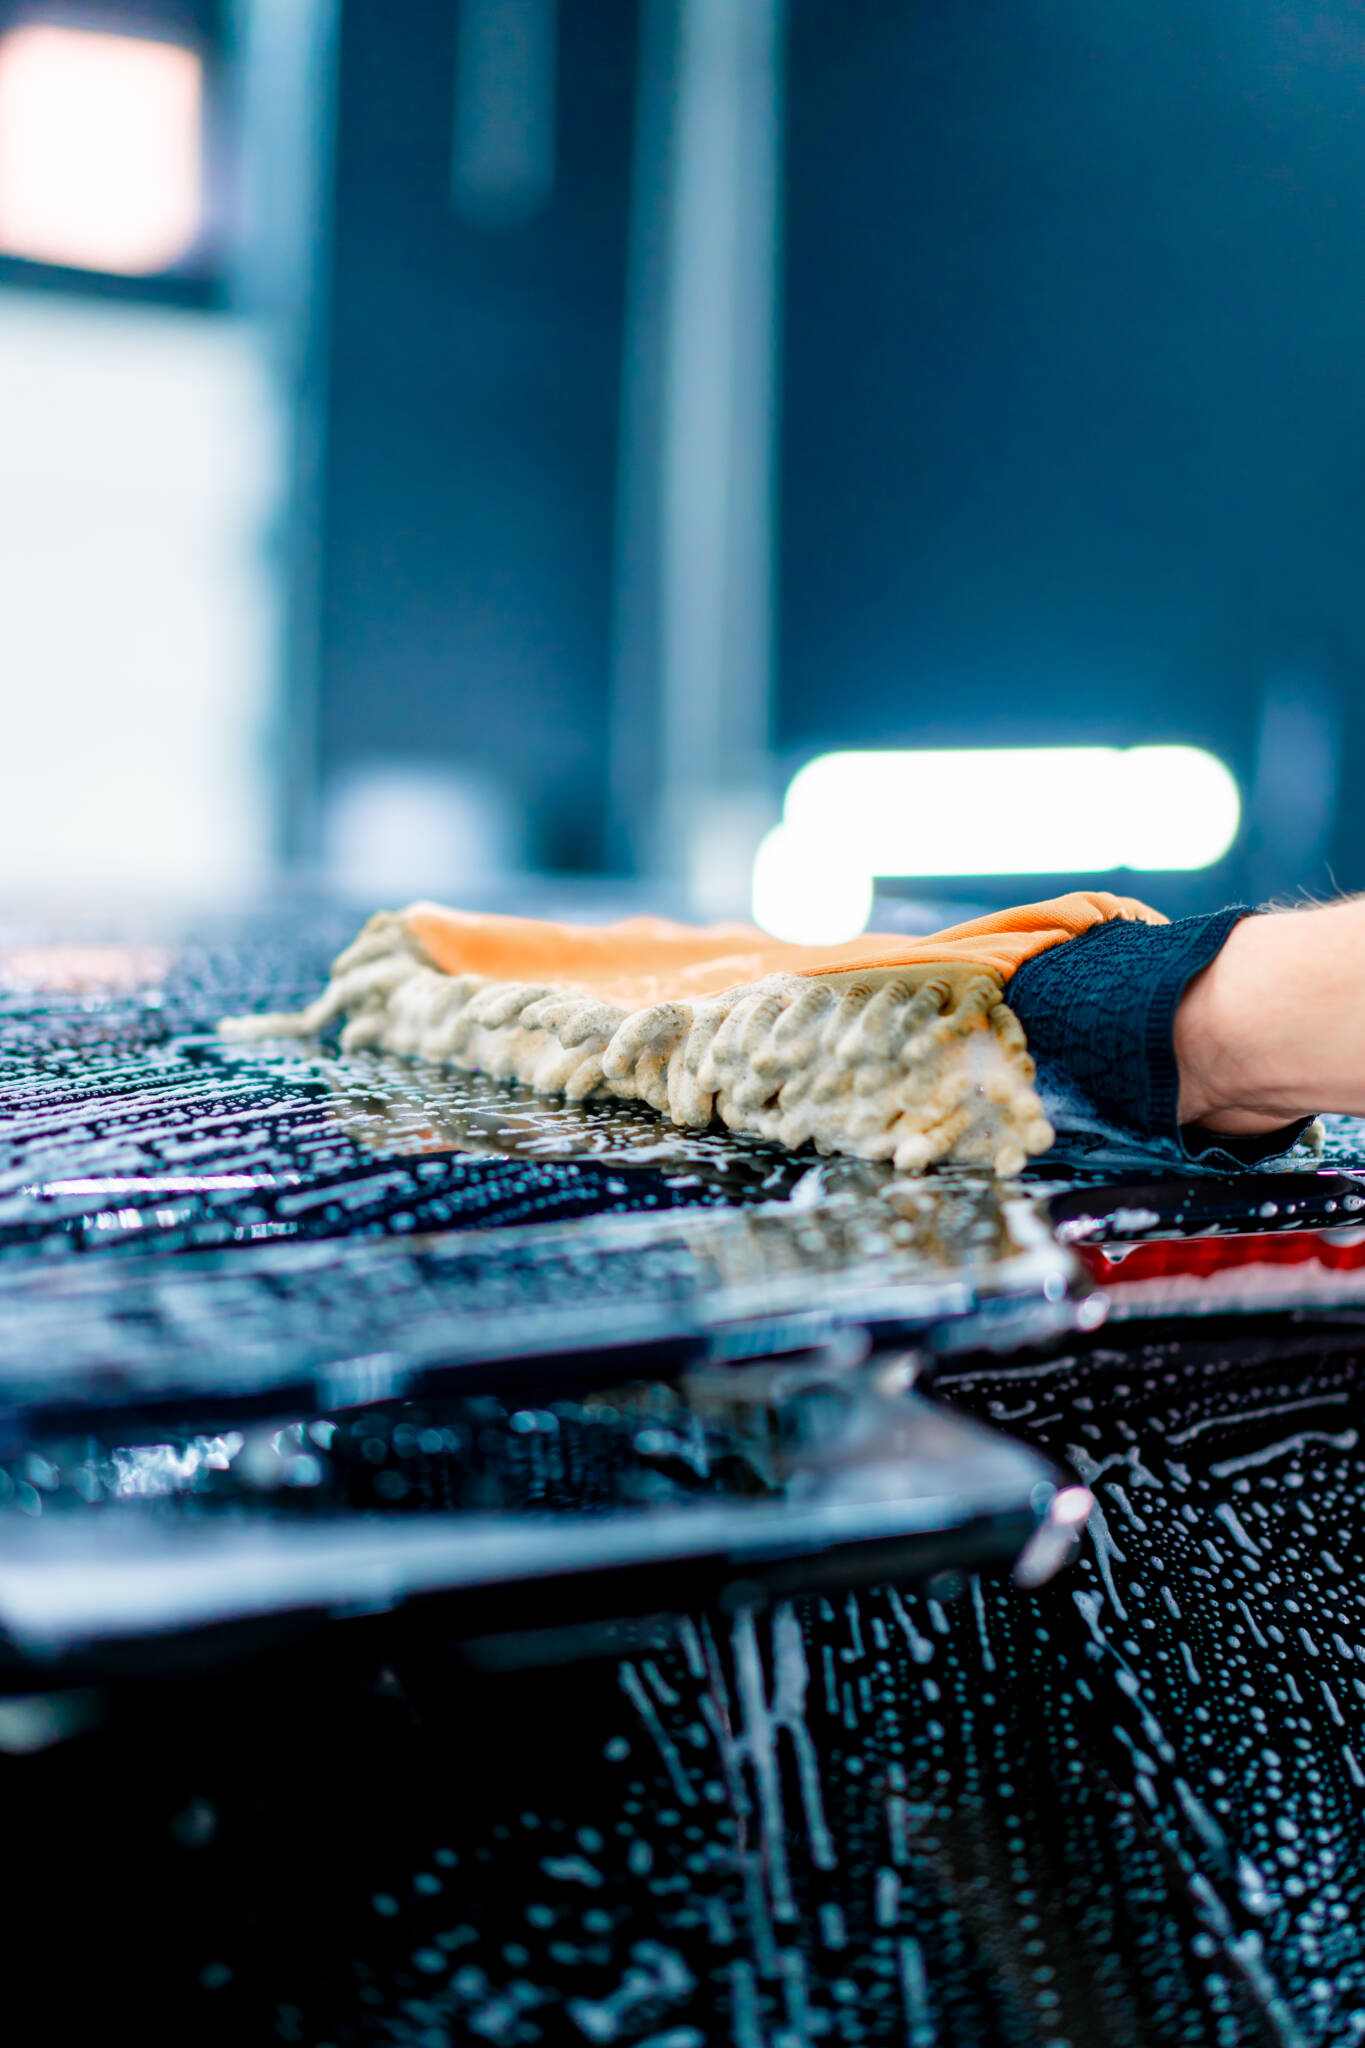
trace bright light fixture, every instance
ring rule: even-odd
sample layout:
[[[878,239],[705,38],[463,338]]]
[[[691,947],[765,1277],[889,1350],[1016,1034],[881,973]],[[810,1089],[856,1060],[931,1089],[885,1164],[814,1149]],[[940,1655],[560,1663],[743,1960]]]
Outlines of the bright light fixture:
[[[873,904],[873,875],[864,867],[831,858],[819,839],[783,822],[766,834],[755,854],[752,883],[752,916],[758,925],[775,936],[807,944],[837,944],[864,929]]]
[[[126,275],[151,275],[170,268],[187,254],[199,233],[202,203],[202,65],[197,54],[180,45],[139,37],[29,22],[0,36],[0,252],[31,260]]]
[[[1204,750],[1186,746],[1149,746],[1123,750],[1107,747],[932,751],[851,751],[822,755],[799,771],[788,788],[782,822],[764,839],[753,868],[753,916],[764,929],[795,942],[826,944],[856,936],[866,919],[874,878],[1103,873],[1120,868],[1144,871],[1203,869],[1227,853],[1241,822],[1238,789],[1226,765]]]

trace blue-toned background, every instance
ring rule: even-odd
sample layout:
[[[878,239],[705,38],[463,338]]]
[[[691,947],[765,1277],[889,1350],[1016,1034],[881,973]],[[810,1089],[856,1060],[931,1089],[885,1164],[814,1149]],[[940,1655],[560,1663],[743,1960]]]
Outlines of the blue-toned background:
[[[742,908],[754,851],[796,769],[826,749],[1181,743],[1208,749],[1233,771],[1244,809],[1229,855],[1189,874],[900,875],[896,889],[961,903],[1101,880],[1178,908],[1365,883],[1365,841],[1349,797],[1362,753],[1360,532],[1365,469],[1365,35],[1356,7],[1236,0],[578,0],[305,0],[286,10],[266,0],[102,0],[81,12],[0,4],[0,582],[0,691],[12,740],[0,763],[0,894],[6,899],[201,899],[319,879],[364,902],[418,891],[492,900],[538,875],[634,878],[634,901]],[[201,85],[191,169],[176,130],[144,176],[131,159],[162,116],[119,114],[128,82],[90,36],[193,52]],[[139,257],[137,208],[155,216],[179,176],[194,179],[192,232]],[[1013,828],[1026,845],[1031,787],[1021,769]],[[955,809],[970,869],[971,787]]]

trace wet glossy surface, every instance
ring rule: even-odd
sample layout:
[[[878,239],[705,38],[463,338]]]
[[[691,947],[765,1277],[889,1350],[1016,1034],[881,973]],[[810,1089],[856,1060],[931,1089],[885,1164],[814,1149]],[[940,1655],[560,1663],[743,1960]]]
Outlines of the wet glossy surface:
[[[0,1103],[0,1534],[9,1518],[14,1569],[0,1593],[0,1617],[28,1653],[63,1654],[94,1623],[65,1589],[90,1512],[119,1517],[120,1568],[84,1609],[139,1586],[123,1635],[148,1660],[149,1604],[161,1583],[182,1628],[346,1605],[347,1513],[427,1509],[454,1515],[432,1557],[421,1531],[375,1540],[365,1569],[390,1601],[426,1584],[505,1589],[509,1614],[543,1616],[566,1543],[594,1601],[642,1602],[628,1577],[652,1557],[676,1606],[747,1572],[766,1585],[783,1558],[872,1544],[886,1560],[931,1569],[944,1545],[974,1559],[1015,1557],[1063,1480],[1048,1463],[979,1431],[960,1442],[933,1410],[881,1392],[866,1323],[883,1346],[986,1305],[1042,1329],[1069,1317],[1067,1260],[985,1180],[903,1190],[882,1170],[669,1127],[641,1107],[545,1101],[517,1088],[384,1055],[341,1056],[325,1046],[232,1049],[204,1028],[225,1010],[290,1002],[307,948],[257,934],[224,950],[11,950]],[[792,1458],[783,1478],[757,1479],[810,1403],[801,1376],[823,1378],[832,1405],[821,1454]],[[157,1515],[192,1516],[199,1593],[160,1554]],[[740,1361],[783,1355],[784,1393],[750,1392]],[[491,1513],[563,1516],[562,1534],[525,1519],[491,1541]],[[870,1491],[861,1444],[883,1437],[885,1474]],[[742,1509],[756,1495],[773,1503],[767,1521]]]
[[[1295,1341],[1245,1332],[1237,1342],[1172,1343],[959,1368],[952,1397],[1076,1461],[1101,1500],[1078,1570],[1032,1595],[992,1580],[804,1599],[624,1640],[621,1655],[525,1672],[476,1669],[438,1627],[414,1617],[364,1623],[204,1686],[189,1677],[107,1698],[63,1694],[44,1711],[80,1729],[34,1758],[11,1818],[25,1844],[27,1895],[113,1943],[124,1980],[213,2038],[417,2044],[476,2041],[787,2044],[792,2042],[1320,2044],[1357,2041],[1365,2002],[1365,1629],[1361,1353],[1355,1332]],[[72,1830],[110,1850],[72,1860]]]
[[[1070,1268],[1037,1229],[1020,1234],[995,1183],[970,1173],[898,1189],[884,1168],[795,1154],[719,1132],[682,1133],[638,1105],[548,1103],[512,1086],[375,1053],[343,1057],[323,1046],[230,1047],[211,1034],[218,1016],[237,1009],[289,1006],[317,984],[337,935],[249,928],[246,935],[165,950],[9,949],[9,994],[0,997],[0,1392],[13,1407],[63,1410],[160,1398],[186,1411],[246,1403],[331,1408],[360,1388],[376,1398],[425,1388],[432,1374],[525,1355],[636,1345],[705,1346],[757,1317],[806,1317],[816,1338],[880,1299],[882,1319],[911,1328],[971,1311],[983,1295],[1012,1296],[1054,1321]]]
[[[279,1648],[253,1640],[236,1663],[161,1674],[0,1699],[9,1854],[23,1881],[11,1935],[21,1955],[52,1939],[64,1966],[42,1976],[52,2038],[81,2010],[130,2018],[140,2038],[313,2043],[616,2042],[661,2048],[895,2041],[919,2048],[1060,2048],[1060,2044],[1354,2044],[1365,2034],[1365,1353],[1356,1327],[1243,1321],[937,1361],[935,1394],[1078,1474],[1098,1498],[1078,1566],[1035,1593],[993,1575],[817,1594],[649,1625],[617,1642],[551,1642],[468,1641],[441,1609],[360,1615]],[[282,1433],[238,1420],[212,1430],[10,1442],[7,1517],[79,1516],[89,1490],[170,1516],[239,1503],[252,1473],[267,1511],[296,1520],[338,1502],[397,1519],[444,1502],[607,1514],[636,1488],[670,1499],[772,1486],[771,1446],[659,1381],[636,1410],[588,1393],[442,1395],[439,1406],[396,1402],[367,1346],[387,1315],[468,1323],[469,1254],[398,1224],[416,1180],[374,1190],[369,1175],[488,1158],[590,1167],[665,1210],[566,1230],[652,1231],[649,1301],[697,1301],[691,1227],[740,1231],[724,1272],[835,1281],[857,1255],[979,1273],[1002,1242],[997,1194],[964,1176],[917,1190],[899,1242],[857,1168],[836,1231],[766,1247],[764,1197],[800,1189],[807,1167],[722,1138],[674,1143],[629,1113],[559,1112],[472,1084],[294,1052],[228,1056],[203,1037],[210,1008],[279,1000],[299,948],[205,947],[154,990],[41,998],[15,987],[0,1029],[5,1095],[0,1313],[11,1393],[118,1357],[123,1393],[197,1358],[257,1389],[315,1343],[294,1383],[313,1400]],[[325,1233],[304,1244],[245,1240],[291,1188],[319,1188]],[[298,1173],[283,1189],[185,1188],[51,1192],[53,1182]],[[577,1171],[541,1182],[495,1177],[487,1199],[582,1201],[589,1179]],[[549,1283],[517,1221],[502,1234],[509,1302]],[[364,1344],[339,1355],[328,1305],[340,1295]],[[346,1421],[317,1412],[324,1393],[362,1399],[380,1402]],[[1349,1131],[1325,1165],[1359,1167]],[[354,1211],[332,1175],[371,1186]],[[467,1185],[453,1176],[432,1197],[458,1204]],[[643,1287],[634,1244],[622,1275]]]

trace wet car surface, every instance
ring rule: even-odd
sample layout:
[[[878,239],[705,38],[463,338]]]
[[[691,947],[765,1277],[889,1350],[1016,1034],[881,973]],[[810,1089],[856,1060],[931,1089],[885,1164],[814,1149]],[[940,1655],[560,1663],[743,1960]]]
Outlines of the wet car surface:
[[[305,998],[346,930],[285,916],[117,949],[42,938],[9,948],[0,1011],[0,1614],[5,1629],[1,1756],[29,1939],[83,1960],[47,1980],[52,2034],[85,2007],[134,2013],[140,2037],[357,2042],[939,2043],[1354,2042],[1365,2029],[1365,1654],[1362,1346],[1350,1289],[1198,1302],[1202,1283],[1118,1306],[1128,1247],[1325,1233],[1344,1270],[1362,1157],[1346,1125],[1273,1199],[1247,1181],[1176,1220],[1061,1158],[1023,1187],[954,1172],[898,1188],[879,1170],[666,1127],[640,1108],[546,1104],[501,1084],[323,1047],[229,1048],[212,1036],[218,1014]],[[392,1559],[436,1521],[467,1549],[486,1523],[526,1531],[536,1568]],[[1016,1566],[1039,1522],[1069,1487],[1095,1497],[1078,1556],[1038,1585]],[[241,1589],[289,1566],[305,1589],[292,1606]],[[896,1550],[866,1514],[894,1496]],[[620,1532],[652,1531],[653,1551],[615,1552]],[[728,1518],[689,1551],[697,1511]]]

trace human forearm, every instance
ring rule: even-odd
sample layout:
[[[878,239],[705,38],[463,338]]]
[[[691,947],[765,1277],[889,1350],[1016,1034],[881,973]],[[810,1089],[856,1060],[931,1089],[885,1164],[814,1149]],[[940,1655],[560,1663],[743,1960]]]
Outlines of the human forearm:
[[[1365,1115],[1365,899],[1316,908],[1248,917],[1234,928],[1216,959],[1191,982],[1175,1015],[1174,1044],[1180,1079],[1180,1123],[1234,1135],[1256,1135],[1322,1109]]]

